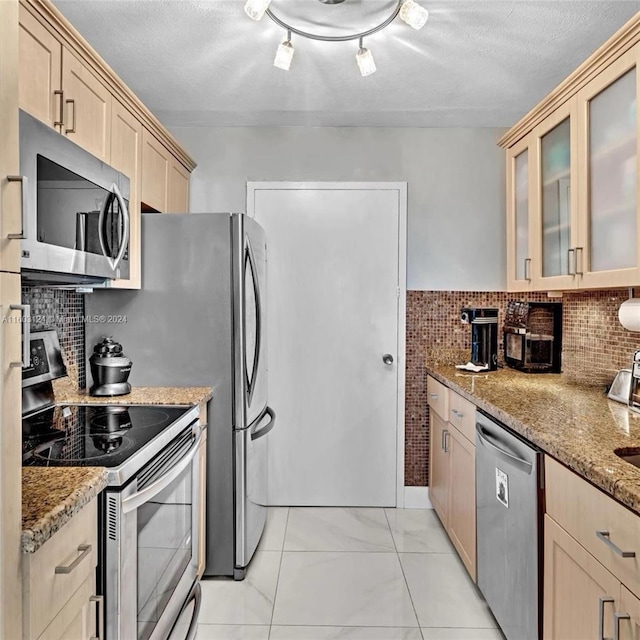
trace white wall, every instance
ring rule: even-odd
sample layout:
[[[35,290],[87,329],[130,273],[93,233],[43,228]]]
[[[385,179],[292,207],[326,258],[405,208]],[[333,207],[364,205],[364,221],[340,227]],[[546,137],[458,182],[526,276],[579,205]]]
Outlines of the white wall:
[[[246,181],[403,181],[408,183],[408,227],[407,288],[411,290],[503,290],[506,286],[504,152],[495,145],[504,129],[475,129],[266,127],[262,128],[173,128],[173,133],[198,163],[191,180],[191,212],[246,211]]]

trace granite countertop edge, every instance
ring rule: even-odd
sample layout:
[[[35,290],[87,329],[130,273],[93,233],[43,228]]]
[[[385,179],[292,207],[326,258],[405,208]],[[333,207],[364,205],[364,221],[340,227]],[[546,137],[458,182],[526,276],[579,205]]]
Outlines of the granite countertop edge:
[[[67,468],[63,467],[40,469],[36,468],[23,469],[23,527],[21,535],[21,544],[23,553],[34,553],[88,503],[95,499],[102,490],[106,488],[108,473],[105,467],[81,467]],[[41,512],[37,511],[29,517],[25,515],[25,505],[38,504],[39,493],[46,492],[49,496],[56,490],[64,492],[65,496],[53,507],[48,506]],[[30,487],[25,488],[25,476],[38,474],[40,482],[29,482]],[[82,476],[74,479],[73,475]]]
[[[100,397],[90,396],[87,389],[75,390],[65,383],[56,384],[54,380],[55,399],[57,403],[78,404],[106,404],[129,405],[196,405],[212,400],[214,390],[210,387],[181,386],[164,387],[134,386],[129,394],[118,396],[108,396]]]
[[[599,442],[591,442],[592,448],[580,452],[582,444],[576,434],[575,445],[571,427],[567,428],[567,433],[555,435],[544,433],[533,425],[515,417],[500,407],[463,387],[441,370],[448,367],[425,365],[428,374],[475,405],[481,410],[505,425],[550,456],[560,462],[640,516],[640,469],[617,457],[612,449],[620,447],[640,447],[640,436],[630,440],[606,425],[608,440],[599,447]],[[581,387],[581,392],[591,394],[599,401],[613,403],[607,400],[601,389],[593,388],[588,391]],[[550,387],[570,390],[570,386],[558,379],[556,383],[549,383]],[[534,376],[539,375],[513,372],[516,376]],[[621,410],[630,411],[623,405],[619,405]]]

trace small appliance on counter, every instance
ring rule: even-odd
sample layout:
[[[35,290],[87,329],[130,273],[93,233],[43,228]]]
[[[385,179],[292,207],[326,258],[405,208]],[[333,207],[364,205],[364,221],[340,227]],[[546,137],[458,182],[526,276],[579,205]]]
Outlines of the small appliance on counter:
[[[469,370],[476,371],[497,370],[497,334],[498,308],[462,308],[460,318],[462,323],[471,325],[471,357]],[[458,368],[466,368],[466,364]]]
[[[507,305],[503,330],[505,363],[510,367],[529,373],[539,372],[544,373],[561,373],[562,332],[562,303],[508,301]]]
[[[640,412],[640,349],[634,352],[629,391],[629,400],[628,402],[629,408],[637,412]]]
[[[127,381],[131,371],[132,362],[123,352],[122,346],[111,337],[104,337],[99,343],[94,346],[93,353],[89,360],[93,383],[90,389],[90,396],[117,396],[129,394],[132,388]]]

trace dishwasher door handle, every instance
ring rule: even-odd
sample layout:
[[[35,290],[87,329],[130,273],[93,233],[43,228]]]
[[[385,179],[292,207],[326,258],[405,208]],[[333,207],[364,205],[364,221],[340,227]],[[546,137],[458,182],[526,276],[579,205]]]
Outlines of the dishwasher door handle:
[[[491,448],[499,455],[529,475],[532,473],[533,468],[533,464],[507,451],[491,441],[489,437],[491,434],[483,429],[481,425],[476,422],[476,432],[483,446]]]

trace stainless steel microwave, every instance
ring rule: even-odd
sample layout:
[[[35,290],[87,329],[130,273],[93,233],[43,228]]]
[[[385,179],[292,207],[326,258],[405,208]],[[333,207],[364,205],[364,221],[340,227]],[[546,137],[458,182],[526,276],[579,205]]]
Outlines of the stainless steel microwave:
[[[129,278],[129,240],[130,220],[128,206],[130,183],[128,178],[53,129],[20,110],[20,162],[22,186],[22,216],[21,267],[23,279],[54,284],[99,284],[117,278]]]

